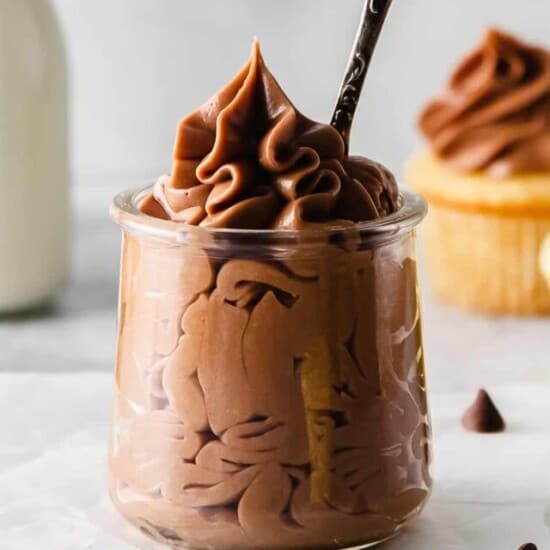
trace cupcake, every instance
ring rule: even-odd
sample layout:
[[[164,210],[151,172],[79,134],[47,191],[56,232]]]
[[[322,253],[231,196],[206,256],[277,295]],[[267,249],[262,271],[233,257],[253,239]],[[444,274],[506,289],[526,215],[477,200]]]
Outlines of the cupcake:
[[[541,248],[540,256],[539,260],[540,264],[540,270],[542,275],[546,281],[550,292],[550,233],[546,238]]]
[[[430,213],[424,227],[425,248],[427,268],[437,295],[441,301],[479,312],[496,314],[541,315],[550,314],[550,294],[539,266],[539,254],[545,236],[550,233],[550,49],[528,44],[498,30],[491,29],[486,34],[480,46],[466,56],[454,71],[444,91],[428,103],[420,115],[419,128],[430,144],[429,151],[416,154],[406,166],[406,179],[409,185],[424,194],[430,204]]]

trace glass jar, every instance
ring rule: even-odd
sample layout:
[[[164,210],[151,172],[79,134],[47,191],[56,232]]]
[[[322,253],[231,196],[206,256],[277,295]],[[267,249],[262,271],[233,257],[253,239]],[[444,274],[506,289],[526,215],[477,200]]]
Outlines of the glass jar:
[[[159,541],[181,548],[239,550],[363,548],[390,538],[421,510],[430,493],[430,426],[426,393],[415,247],[415,228],[426,213],[423,199],[408,190],[402,190],[400,211],[382,220],[319,232],[215,230],[187,226],[142,215],[135,207],[147,191],[123,193],[116,198],[111,214],[123,231],[114,417],[109,457],[110,491],[115,505],[126,518]]]

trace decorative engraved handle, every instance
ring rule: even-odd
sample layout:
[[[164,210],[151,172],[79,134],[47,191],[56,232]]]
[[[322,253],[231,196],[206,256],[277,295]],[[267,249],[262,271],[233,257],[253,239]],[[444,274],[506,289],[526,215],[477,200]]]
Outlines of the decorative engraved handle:
[[[357,107],[367,71],[383,25],[392,0],[366,0],[361,21],[351,56],[348,65],[343,83],[341,87],[337,103],[331,123],[343,136],[348,151],[349,147],[349,138],[354,115]]]

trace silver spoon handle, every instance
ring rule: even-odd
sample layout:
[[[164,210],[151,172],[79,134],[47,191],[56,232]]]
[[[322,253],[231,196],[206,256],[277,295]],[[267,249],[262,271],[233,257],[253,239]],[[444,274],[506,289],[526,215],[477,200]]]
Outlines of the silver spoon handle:
[[[344,139],[346,146],[346,152],[349,148],[349,138],[354,115],[357,107],[367,71],[383,25],[392,0],[366,0],[352,53],[347,68],[331,123],[340,133]]]

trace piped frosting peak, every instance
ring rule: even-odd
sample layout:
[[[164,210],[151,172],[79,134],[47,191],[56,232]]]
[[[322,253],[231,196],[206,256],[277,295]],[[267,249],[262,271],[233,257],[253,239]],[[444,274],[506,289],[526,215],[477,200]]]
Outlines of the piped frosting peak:
[[[307,118],[296,109],[265,65],[258,42],[254,41],[251,58],[237,76],[201,107],[182,120],[177,132],[172,173],[159,179],[151,195],[147,196],[140,206],[142,211],[148,214],[189,224],[217,228],[270,229],[300,229],[316,226],[347,225],[388,215],[397,209],[398,188],[393,175],[383,166],[366,158],[346,156],[343,138],[332,126],[315,122]]]
[[[420,117],[419,124],[421,130],[429,141],[436,155],[454,169],[467,172],[486,171],[495,176],[503,177],[522,172],[550,171],[550,50],[526,44],[509,35],[494,29],[489,29],[480,47],[465,57],[453,73],[445,90],[427,104]]]

